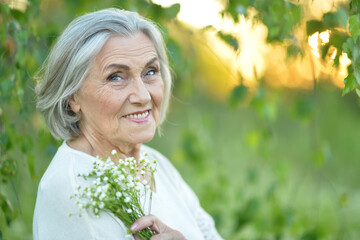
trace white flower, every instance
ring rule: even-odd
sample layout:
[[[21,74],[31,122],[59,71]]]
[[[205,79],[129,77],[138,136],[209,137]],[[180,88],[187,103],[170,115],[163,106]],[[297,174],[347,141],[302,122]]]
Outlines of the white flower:
[[[149,156],[145,154],[143,159],[138,160],[134,158],[117,159],[119,164],[115,165],[111,157],[97,157],[93,164],[91,172],[79,174],[79,177],[83,177],[91,185],[88,187],[83,187],[77,186],[74,195],[72,196],[81,211],[90,210],[99,218],[100,211],[109,210],[115,214],[112,209],[123,209],[126,217],[131,217],[139,213],[138,205],[140,205],[140,197],[145,193],[145,199],[148,193],[147,191],[141,192],[145,189],[152,189],[149,185],[150,180],[145,180],[144,177],[148,174],[153,174],[155,171],[150,171],[156,167],[155,161],[153,167],[152,160],[150,164],[150,160]],[[115,149],[110,153],[116,156],[114,158],[119,158],[118,154]],[[129,237],[132,237],[131,232]]]
[[[127,234],[125,236],[126,239],[133,239],[133,237],[132,233],[128,228]]]
[[[101,201],[106,197],[106,194],[105,193],[101,193],[100,197],[99,198],[100,202]]]

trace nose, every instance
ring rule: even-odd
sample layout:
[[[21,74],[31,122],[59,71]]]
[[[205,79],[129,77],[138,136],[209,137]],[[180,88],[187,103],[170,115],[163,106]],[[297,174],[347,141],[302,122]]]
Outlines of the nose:
[[[131,86],[131,92],[129,98],[129,100],[131,103],[144,105],[150,102],[151,98],[149,91],[146,85],[140,77],[133,80]]]

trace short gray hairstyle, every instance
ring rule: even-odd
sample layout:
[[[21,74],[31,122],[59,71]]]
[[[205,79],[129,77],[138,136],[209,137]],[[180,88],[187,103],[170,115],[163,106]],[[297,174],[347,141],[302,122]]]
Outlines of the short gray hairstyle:
[[[109,38],[113,36],[119,36],[123,37],[132,36],[140,32],[144,33],[153,43],[159,58],[161,75],[164,83],[164,95],[160,117],[159,125],[164,121],[169,102],[172,82],[168,60],[163,39],[158,29],[154,23],[142,17],[134,12],[111,8],[89,13],[79,17],[72,21],[60,36],[39,72],[39,81],[36,88],[37,100],[37,108],[44,116],[47,124],[53,136],[58,139],[69,140],[76,138],[80,134],[80,130],[79,126],[80,116],[72,111],[69,104],[69,100],[80,88],[91,67],[96,56]]]

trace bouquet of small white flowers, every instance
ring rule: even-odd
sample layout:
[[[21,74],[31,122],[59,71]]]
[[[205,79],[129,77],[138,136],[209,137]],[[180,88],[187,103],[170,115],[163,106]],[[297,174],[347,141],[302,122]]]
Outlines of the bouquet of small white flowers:
[[[76,203],[83,212],[86,209],[91,210],[97,217],[100,211],[104,210],[112,213],[122,221],[128,229],[132,225],[134,221],[145,215],[144,210],[145,199],[141,204],[141,197],[147,198],[150,193],[148,210],[151,211],[152,189],[154,174],[156,170],[156,160],[150,162],[149,157],[146,153],[138,160],[132,157],[124,159],[120,159],[116,151],[114,149],[111,154],[118,159],[118,164],[114,164],[114,162],[109,156],[105,159],[98,156],[94,162],[92,170],[86,174],[78,174],[86,180],[93,180],[91,186],[84,187],[78,186],[76,195],[70,197],[76,199]],[[151,229],[147,228],[135,234],[145,240],[149,239],[155,234]],[[144,179],[150,176],[150,183]],[[127,234],[131,234],[130,229]]]

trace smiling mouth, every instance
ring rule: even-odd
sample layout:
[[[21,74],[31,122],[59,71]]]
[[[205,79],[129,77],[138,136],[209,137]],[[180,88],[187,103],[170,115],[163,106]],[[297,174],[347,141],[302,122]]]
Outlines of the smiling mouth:
[[[124,118],[131,119],[145,119],[149,114],[150,110],[147,110],[143,112],[139,112],[130,114],[123,116]]]

